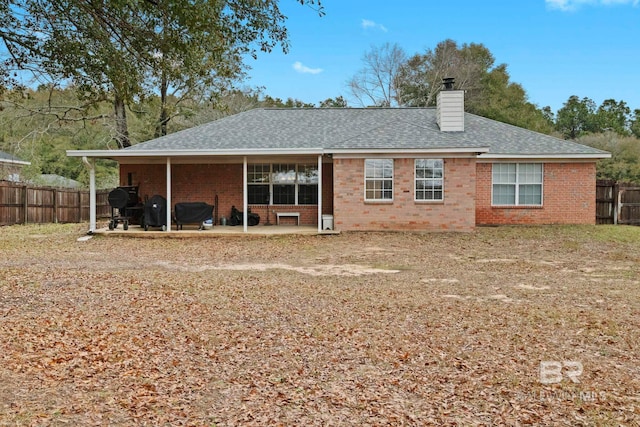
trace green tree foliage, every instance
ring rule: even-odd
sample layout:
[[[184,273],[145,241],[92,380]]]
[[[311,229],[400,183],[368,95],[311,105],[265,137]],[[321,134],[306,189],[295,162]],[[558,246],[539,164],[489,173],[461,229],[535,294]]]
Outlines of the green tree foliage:
[[[484,75],[480,83],[480,92],[483,95],[475,100],[484,99],[484,102],[476,102],[468,107],[468,111],[485,117],[543,133],[549,133],[553,128],[553,123],[543,111],[533,104],[527,101],[526,92],[520,84],[509,82],[509,75],[504,64],[496,67]]]
[[[88,173],[78,159],[67,157],[65,151],[69,149],[117,149],[114,134],[116,130],[111,118],[112,104],[107,100],[89,105],[78,103],[77,88],[71,87],[63,89],[48,85],[41,85],[38,89],[8,90],[0,104],[0,150],[12,153],[33,164],[21,174],[32,181],[41,173],[54,174],[77,180],[88,186]],[[225,116],[260,107],[291,108],[311,108],[315,105],[291,98],[285,101],[262,94],[262,90],[249,88],[243,90],[235,89],[224,91],[213,100],[184,103],[182,108],[189,113],[176,116],[172,122],[172,129],[177,131],[209,122]],[[128,115],[130,138],[135,143],[153,138],[157,115],[160,105],[159,96],[152,96],[132,105]],[[110,187],[117,185],[117,166],[113,161],[99,160],[96,165],[97,181],[101,186]]]
[[[16,5],[14,0],[0,0],[0,51],[4,51],[2,57],[0,57],[0,96],[8,89],[20,86],[17,77],[17,70],[27,67],[29,57],[30,47],[37,43],[37,34],[36,29],[28,27],[28,23],[21,19],[21,15],[15,12]]]
[[[279,98],[273,98],[267,95],[260,103],[260,106],[264,107],[275,108],[313,108],[316,106],[314,104],[305,102],[294,98],[289,98],[285,101]]]
[[[428,49],[422,54],[417,54],[408,59],[400,68],[397,78],[398,92],[401,105],[410,106],[434,106],[436,102],[436,96],[442,87],[442,79],[451,77],[456,80],[456,89],[466,90],[465,103],[468,108],[480,102],[476,100],[480,93],[482,78],[494,64],[494,57],[487,48],[480,44],[465,44],[459,47],[455,41],[448,39],[441,42],[433,49]]]
[[[635,109],[633,115],[633,116],[630,122],[630,130],[633,135],[639,138],[640,138],[640,109]]]
[[[596,107],[594,101],[586,97],[580,100],[578,96],[573,95],[564,103],[562,108],[557,112],[556,129],[561,132],[565,139],[575,139],[587,133],[592,132],[597,128],[595,118]]]
[[[603,159],[598,162],[597,171],[597,177],[600,179],[610,179],[622,181],[627,181],[640,183],[640,140],[635,137],[621,135],[611,131],[607,131],[600,133],[595,133],[582,136],[578,138],[577,142],[610,152],[613,156],[609,159]]]
[[[557,114],[556,129],[561,132],[566,139],[575,139],[581,136],[591,133],[614,132],[620,135],[627,136],[633,132],[635,121],[631,114],[631,110],[624,101],[617,101],[613,99],[606,99],[597,109],[595,102],[587,97],[580,99],[574,95],[567,100]]]
[[[505,64],[495,66],[494,57],[484,45],[472,43],[459,46],[452,40],[445,40],[432,49],[428,49],[425,53],[413,55],[400,68],[396,78],[398,96],[401,105],[412,106],[435,106],[437,93],[442,89],[442,79],[448,77],[455,78],[455,89],[465,90],[465,111],[541,132],[550,132],[553,126],[548,114],[527,101],[527,94],[520,84],[512,83]]]
[[[341,96],[338,96],[334,98],[328,98],[323,101],[320,102],[319,105],[320,108],[347,108],[348,104],[346,100]]]
[[[279,44],[286,52],[288,48],[288,34],[284,25],[286,18],[279,9],[277,0],[230,0],[223,2],[211,0],[179,0],[168,2],[149,0],[116,0],[105,2],[96,2],[85,0],[0,0],[5,10],[21,17],[13,20],[4,17],[1,35],[14,64],[24,67],[27,63],[36,65],[50,77],[73,82],[88,98],[98,103],[109,98],[113,104],[117,132],[116,139],[120,147],[130,146],[126,106],[153,93],[160,92],[160,109],[157,134],[166,133],[166,125],[173,115],[167,104],[169,88],[181,93],[173,98],[180,99],[187,93],[209,89],[222,79],[233,79],[242,72],[241,56],[247,54],[255,55],[258,50],[269,51]],[[322,14],[319,0],[296,0],[299,4],[315,5]],[[31,29],[40,36],[28,38],[22,28]],[[5,35],[19,34],[16,41]]]
[[[603,132],[604,131],[613,131],[620,135],[630,135],[629,125],[631,120],[631,111],[624,101],[619,102],[613,99],[605,99],[597,110],[595,120],[597,128],[595,131]]]
[[[109,102],[94,103],[89,107],[79,104],[75,88],[59,89],[42,85],[36,90],[25,89],[8,91],[3,101],[0,102],[0,150],[11,152],[32,163],[24,175],[33,181],[39,174],[56,174],[88,184],[87,171],[77,159],[67,157],[65,153],[66,149],[76,149],[117,148],[113,135],[115,131],[111,115],[112,106]],[[97,164],[96,172],[99,184],[109,186],[116,183],[117,171],[114,162],[100,160]],[[136,139],[148,139],[151,135],[142,121],[135,115],[130,118],[131,123],[132,137]]]

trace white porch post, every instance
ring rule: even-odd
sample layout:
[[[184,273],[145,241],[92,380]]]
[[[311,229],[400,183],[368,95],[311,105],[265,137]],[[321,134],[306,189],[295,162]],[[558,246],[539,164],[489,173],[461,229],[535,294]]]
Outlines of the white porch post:
[[[317,211],[318,219],[318,233],[322,233],[322,153],[318,157],[318,203],[317,201],[318,207],[318,213]]]
[[[171,208],[172,204],[171,197],[171,189],[172,185],[171,178],[171,161],[170,157],[167,157],[166,164],[166,198],[167,202],[166,217],[166,221],[167,225],[166,230],[167,232],[171,231],[172,224],[171,221]]]
[[[247,158],[245,155],[243,158],[243,232],[248,232],[248,194],[247,190],[248,178],[248,169]]]
[[[93,234],[96,230],[96,211],[97,207],[96,198],[95,168],[95,161],[93,158],[90,162],[85,155],[82,160],[87,166],[89,170],[90,197],[90,204],[89,209],[90,221],[88,234]]]

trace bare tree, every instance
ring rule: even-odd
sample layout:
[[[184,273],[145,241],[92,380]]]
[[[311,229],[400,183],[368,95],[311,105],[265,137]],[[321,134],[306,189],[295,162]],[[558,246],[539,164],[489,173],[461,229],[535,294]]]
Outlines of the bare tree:
[[[403,49],[399,45],[387,43],[378,47],[372,47],[370,51],[366,52],[362,59],[364,66],[360,71],[348,81],[348,85],[353,95],[362,106],[367,106],[390,107],[399,105],[397,93],[397,76],[400,68],[406,60],[406,55]]]

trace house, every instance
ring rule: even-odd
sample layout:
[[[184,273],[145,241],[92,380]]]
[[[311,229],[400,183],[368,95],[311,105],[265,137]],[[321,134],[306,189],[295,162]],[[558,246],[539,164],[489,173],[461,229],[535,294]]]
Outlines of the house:
[[[0,179],[4,180],[13,181],[21,181],[20,174],[23,167],[31,164],[30,162],[22,160],[15,156],[0,150]]]
[[[212,204],[217,199],[218,217],[227,216],[233,204],[247,214],[248,209],[271,222],[284,221],[316,226],[322,232],[324,220],[339,230],[471,230],[478,225],[503,224],[550,224],[561,223],[594,224],[596,160],[610,157],[609,153],[464,112],[464,91],[442,90],[436,108],[255,109],[119,150],[89,150],[67,151],[68,156],[82,157],[90,172],[92,195],[95,191],[93,158],[107,158],[119,161],[121,185],[138,185],[140,196],[165,195],[169,207],[178,202],[204,201]]]
[[[51,187],[64,188],[77,189],[82,187],[81,183],[75,180],[62,176],[55,174],[39,174],[32,182],[37,185],[42,185]]]

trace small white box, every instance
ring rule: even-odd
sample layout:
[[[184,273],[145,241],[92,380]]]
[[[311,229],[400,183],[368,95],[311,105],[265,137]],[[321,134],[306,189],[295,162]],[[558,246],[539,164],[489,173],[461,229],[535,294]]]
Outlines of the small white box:
[[[333,215],[327,215],[323,214],[322,217],[322,230],[333,230],[334,226],[333,217]]]

